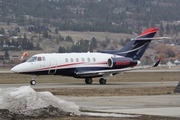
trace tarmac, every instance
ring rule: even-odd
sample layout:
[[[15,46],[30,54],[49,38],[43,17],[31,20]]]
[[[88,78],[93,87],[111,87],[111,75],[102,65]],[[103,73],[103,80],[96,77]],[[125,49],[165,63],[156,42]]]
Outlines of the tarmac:
[[[151,115],[162,116],[175,117],[179,117],[180,119],[180,95],[178,94],[174,95],[165,95],[145,96],[119,96],[95,97],[77,97],[57,96],[68,101],[71,101],[81,107],[81,110],[89,111],[94,112],[116,113],[122,114],[139,115]]]

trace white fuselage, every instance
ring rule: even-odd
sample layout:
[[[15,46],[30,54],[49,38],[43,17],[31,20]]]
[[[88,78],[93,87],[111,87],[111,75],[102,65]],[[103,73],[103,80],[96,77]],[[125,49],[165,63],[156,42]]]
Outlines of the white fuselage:
[[[18,65],[11,69],[11,71],[19,73],[28,72],[35,72],[47,70],[52,70],[63,69],[74,68],[78,68],[85,67],[83,68],[94,67],[108,67],[107,62],[108,59],[112,57],[123,57],[121,56],[116,55],[101,53],[46,53],[44,54],[38,54],[33,56],[28,60],[25,62]],[[55,70],[54,72],[56,72]],[[33,58],[35,59],[32,59]]]

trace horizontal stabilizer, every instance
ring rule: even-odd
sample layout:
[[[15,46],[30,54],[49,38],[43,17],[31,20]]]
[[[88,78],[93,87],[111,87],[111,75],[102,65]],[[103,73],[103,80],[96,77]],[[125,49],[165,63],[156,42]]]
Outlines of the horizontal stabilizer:
[[[160,40],[169,39],[173,39],[170,37],[156,37],[152,38],[140,38],[130,39],[133,40]]]

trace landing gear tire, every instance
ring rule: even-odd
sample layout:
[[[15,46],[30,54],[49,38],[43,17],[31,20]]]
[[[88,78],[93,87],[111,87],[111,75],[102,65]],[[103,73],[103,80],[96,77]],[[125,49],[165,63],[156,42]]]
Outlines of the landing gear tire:
[[[92,84],[93,80],[92,82],[92,78],[85,78],[85,83],[88,84]]]
[[[101,84],[106,84],[106,79],[102,78],[99,80],[100,85]]]
[[[36,81],[35,80],[31,80],[30,83],[32,85],[36,85]]]

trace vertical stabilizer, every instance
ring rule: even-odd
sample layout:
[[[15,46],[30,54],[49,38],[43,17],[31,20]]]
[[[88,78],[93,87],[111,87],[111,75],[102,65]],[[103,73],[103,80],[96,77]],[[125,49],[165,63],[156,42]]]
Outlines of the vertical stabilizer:
[[[133,39],[122,48],[123,49],[117,50],[104,50],[100,52],[106,53],[119,55],[131,58],[135,60],[140,60],[148,46],[151,41],[155,35],[158,30],[157,28],[150,28],[144,31],[139,35],[135,38]]]

